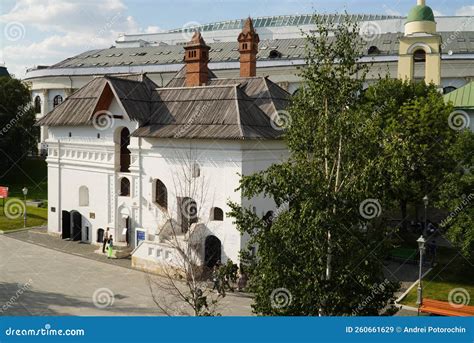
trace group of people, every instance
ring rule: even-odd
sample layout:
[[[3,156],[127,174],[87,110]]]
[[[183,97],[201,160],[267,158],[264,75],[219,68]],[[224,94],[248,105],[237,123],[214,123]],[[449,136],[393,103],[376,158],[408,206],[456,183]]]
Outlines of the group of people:
[[[248,279],[247,275],[243,272],[242,267],[240,268],[229,259],[225,265],[221,264],[219,260],[213,267],[212,272],[213,290],[216,290],[220,295],[225,296],[226,289],[232,292],[235,290],[230,283],[237,284],[237,289],[239,292],[244,290],[246,288]]]
[[[107,227],[106,231],[104,233],[102,249],[102,252],[105,254],[107,250],[107,258],[112,258],[113,254],[113,237],[111,233],[110,235],[110,229]]]

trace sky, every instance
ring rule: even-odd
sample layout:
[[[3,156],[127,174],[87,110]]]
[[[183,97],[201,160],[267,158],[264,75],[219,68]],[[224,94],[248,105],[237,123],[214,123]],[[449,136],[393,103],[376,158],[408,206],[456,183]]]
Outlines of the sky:
[[[346,11],[351,14],[362,13],[400,15],[406,15],[410,8],[416,4],[416,0],[356,0],[348,1],[330,0],[165,0],[4,0],[0,0],[0,63],[4,63],[10,72],[21,78],[27,69],[39,65],[51,65],[88,50],[111,47],[120,33],[151,33],[185,26],[194,23],[202,24],[224,20],[259,16],[320,13],[342,13]],[[465,15],[474,16],[474,6],[472,0],[427,0],[427,4],[433,9],[436,15]]]

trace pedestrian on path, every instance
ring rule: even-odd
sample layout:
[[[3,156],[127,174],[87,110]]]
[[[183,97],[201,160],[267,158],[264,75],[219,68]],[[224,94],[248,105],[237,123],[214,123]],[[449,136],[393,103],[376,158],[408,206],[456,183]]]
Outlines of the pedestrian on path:
[[[113,237],[114,236],[110,235],[108,240],[107,249],[107,259],[112,258],[113,254]]]
[[[103,241],[102,252],[105,253],[105,249],[108,242],[110,232],[109,234],[109,228],[108,226],[104,234]]]

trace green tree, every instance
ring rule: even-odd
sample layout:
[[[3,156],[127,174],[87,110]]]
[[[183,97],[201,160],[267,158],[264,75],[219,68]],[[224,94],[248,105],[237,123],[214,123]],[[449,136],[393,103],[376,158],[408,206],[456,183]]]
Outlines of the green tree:
[[[447,209],[449,212],[441,223],[441,228],[446,231],[448,239],[457,246],[465,257],[474,263],[474,176],[473,172],[474,160],[474,133],[469,130],[463,130],[457,134],[458,136],[457,144],[453,145],[450,151],[453,160],[459,161],[453,167],[454,171],[447,174],[443,183],[440,188],[441,194],[440,199],[437,205],[441,208]]]
[[[380,174],[373,171],[378,161],[376,138],[378,132],[377,121],[368,121],[368,114],[360,109],[359,102],[368,66],[359,63],[361,41],[355,24],[345,22],[339,25],[319,24],[317,32],[307,36],[306,65],[301,71],[303,85],[288,110],[292,120],[285,137],[290,153],[288,161],[253,175],[242,176],[240,188],[244,197],[251,198],[262,193],[274,200],[279,209],[272,218],[259,218],[250,210],[230,202],[231,212],[239,229],[250,236],[250,244],[258,246],[258,256],[250,270],[250,289],[255,295],[254,312],[269,315],[377,315],[392,297],[396,286],[384,279],[382,263],[387,242],[382,212],[384,197],[382,183],[376,179]]]
[[[31,101],[30,92],[26,85],[20,80],[7,77],[0,77],[0,175],[4,175],[8,169],[20,163],[27,157],[28,153],[35,151],[37,143],[38,132],[38,128],[34,127],[35,119],[34,109],[31,106]]]
[[[380,129],[377,135],[380,143],[379,159],[376,170],[380,171],[388,196],[397,202],[403,218],[403,229],[407,228],[407,208],[410,204],[416,206],[421,204],[421,200],[426,193],[433,200],[439,199],[439,189],[447,174],[454,172],[458,163],[454,155],[449,152],[457,143],[458,135],[448,124],[448,119],[453,110],[452,106],[445,103],[443,97],[434,85],[427,85],[423,82],[411,83],[389,78],[380,81],[368,88],[364,95],[364,110],[373,114],[369,120],[377,122]]]

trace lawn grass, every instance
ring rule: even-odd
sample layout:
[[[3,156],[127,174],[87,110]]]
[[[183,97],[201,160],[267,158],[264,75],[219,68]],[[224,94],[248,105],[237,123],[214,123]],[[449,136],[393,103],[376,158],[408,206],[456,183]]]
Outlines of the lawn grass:
[[[27,227],[40,226],[47,224],[48,208],[43,208],[31,207],[27,206]],[[13,219],[6,217],[4,213],[3,202],[4,201],[0,200],[0,231],[8,231],[23,228],[24,224],[23,216],[21,213]]]
[[[40,159],[27,159],[20,166],[10,169],[0,180],[0,186],[4,186],[9,187],[9,195],[12,199],[13,197],[23,198],[22,189],[27,186],[28,192],[27,199],[34,199],[47,200],[47,166],[45,161]]]
[[[449,302],[449,293],[455,289],[463,289],[462,292],[466,292],[470,298],[469,305],[474,307],[474,268],[471,263],[464,258],[458,250],[454,248],[440,247],[438,249],[437,264],[429,274],[424,278],[422,283],[423,287],[423,297],[435,300]],[[416,307],[417,293],[417,287],[414,287],[401,302],[401,304]]]

